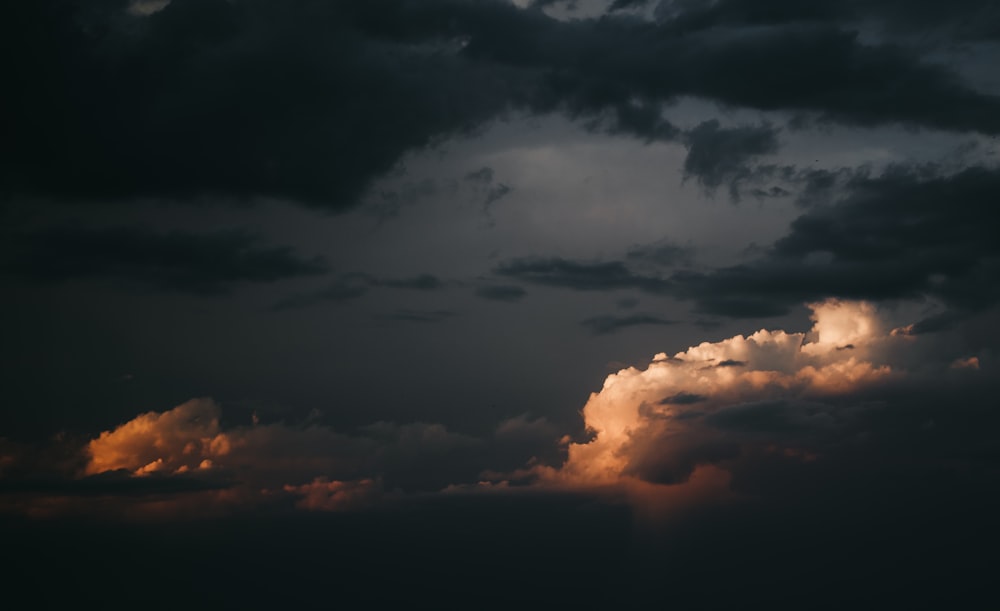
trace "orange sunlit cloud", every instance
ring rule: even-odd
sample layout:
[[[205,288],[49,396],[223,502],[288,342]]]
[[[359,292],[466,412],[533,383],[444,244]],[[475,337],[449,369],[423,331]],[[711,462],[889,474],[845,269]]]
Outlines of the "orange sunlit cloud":
[[[586,426],[594,432],[591,441],[569,444],[567,462],[559,469],[539,469],[544,482],[566,485],[607,485],[632,479],[637,465],[649,462],[651,454],[670,455],[672,443],[709,447],[716,441],[706,427],[693,423],[692,417],[713,413],[724,407],[770,400],[809,400],[848,392],[903,373],[895,371],[890,363],[878,362],[887,342],[905,340],[888,335],[873,306],[868,303],[832,300],[811,304],[814,324],[811,334],[762,330],[745,337],[740,335],[714,343],[706,342],[673,355],[658,354],[644,371],[629,367],[607,377],[601,391],[592,394],[582,411]],[[696,461],[687,469],[688,475],[701,464]],[[723,478],[716,476],[710,481],[721,483]]]
[[[261,424],[256,417],[247,425],[223,426],[221,409],[211,398],[192,399],[166,412],[146,412],[91,440],[84,448],[86,462],[79,475],[85,478],[112,476],[151,485],[165,479],[212,482],[219,488],[208,491],[185,491],[173,499],[130,501],[136,511],[168,513],[171,507],[180,512],[189,507],[201,512],[210,504],[214,510],[227,506],[248,507],[291,499],[301,509],[327,511],[354,509],[383,496],[379,475],[387,468],[419,469],[421,459],[437,465],[454,452],[477,451],[482,441],[450,431],[441,424],[415,423],[400,425],[383,421],[361,428],[358,434],[346,435],[321,424],[309,423],[298,427],[281,423]],[[506,422],[497,439],[518,438],[546,430],[545,420],[530,421],[523,417]]]
[[[591,436],[588,441],[574,442],[543,418],[513,417],[498,425],[492,443],[560,446],[566,458],[558,467],[535,458],[516,472],[483,470],[474,489],[503,492],[515,482],[532,482],[543,488],[605,490],[629,499],[655,515],[666,515],[700,503],[738,498],[730,488],[732,462],[752,446],[779,459],[807,463],[822,460],[822,449],[798,442],[793,435],[748,435],[739,427],[758,426],[761,418],[776,418],[793,427],[826,427],[838,418],[835,399],[907,375],[898,358],[920,338],[895,332],[869,303],[832,300],[811,304],[813,325],[807,334],[765,329],[715,342],[705,342],[672,355],[658,353],[643,371],[631,366],[607,377],[600,391],[592,394],[581,412]],[[421,459],[432,469],[447,467],[451,451],[482,453],[487,441],[450,432],[444,425],[375,423],[349,436],[322,425],[261,424],[256,417],[245,425],[223,427],[221,408],[209,398],[193,399],[165,412],[146,412],[89,441],[84,447],[83,479],[112,476],[146,484],[149,491],[166,478],[193,486],[176,495],[130,501],[132,513],[167,514],[189,508],[199,512],[276,503],[320,512],[356,509],[387,498],[381,478],[387,466],[400,465],[419,476]],[[977,370],[977,357],[953,360],[951,369]],[[65,498],[49,500],[54,513],[78,502]],[[441,484],[441,489],[462,490],[473,480],[453,480],[454,485]],[[0,471],[12,462],[0,443]]]
[[[138,475],[159,472],[177,473],[203,468],[206,462],[229,453],[230,445],[219,424],[220,410],[211,399],[193,399],[164,413],[150,412],[142,414],[112,431],[103,432],[86,446],[89,460],[85,470],[88,475],[121,469],[132,471]]]
[[[305,509],[331,510],[355,507],[373,496],[375,487],[371,479],[349,477],[362,471],[367,457],[375,451],[373,440],[343,436],[327,427],[315,426],[300,428],[279,424],[243,426],[225,429],[220,425],[221,409],[212,399],[201,398],[188,401],[168,411],[144,413],[89,442],[85,449],[88,461],[83,474],[89,476],[111,472],[129,471],[136,478],[220,473],[238,480],[234,488],[200,495],[198,504],[183,499],[144,503],[145,513],[182,510],[188,506],[203,510],[205,505],[249,505],[282,496],[299,498],[298,506]]]

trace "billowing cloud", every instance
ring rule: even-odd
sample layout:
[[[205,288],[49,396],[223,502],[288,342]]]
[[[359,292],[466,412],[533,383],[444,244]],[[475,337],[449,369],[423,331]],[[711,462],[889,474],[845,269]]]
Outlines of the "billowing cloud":
[[[111,431],[106,431],[87,445],[89,460],[85,470],[88,475],[123,469],[139,474],[156,472],[179,473],[212,467],[212,459],[227,455],[233,450],[230,440],[222,432],[219,424],[220,410],[214,402],[206,399],[196,399],[163,413],[149,412],[141,415]]]
[[[812,304],[814,326],[810,333],[790,333],[763,329],[746,337],[741,335],[717,342],[706,342],[672,355],[658,354],[645,370],[629,368],[607,377],[601,390],[592,395],[582,411],[586,425],[593,435],[591,440],[569,444],[567,462],[559,469],[542,470],[550,481],[582,485],[607,485],[630,479],[655,484],[676,484],[686,482],[698,468],[717,468],[740,456],[744,445],[762,443],[753,434],[780,432],[765,443],[788,443],[788,451],[812,453],[796,446],[802,439],[783,434],[789,430],[808,431],[835,425],[844,415],[836,407],[837,399],[906,375],[892,364],[893,344],[913,339],[891,334],[872,305],[866,303],[831,300]]]
[[[225,426],[221,407],[210,398],[196,398],[163,412],[145,412],[79,446],[57,443],[49,449],[51,469],[42,472],[34,462],[26,467],[30,448],[0,439],[0,495],[6,495],[10,510],[35,516],[107,512],[141,518],[205,512],[216,515],[248,508],[275,510],[291,508],[328,511],[355,510],[402,495],[438,491],[454,483],[476,481],[484,470],[508,470],[543,457],[548,463],[557,460],[559,431],[544,418],[530,418],[525,414],[501,421],[493,431],[479,437],[453,431],[440,424],[376,422],[345,434],[311,419],[297,426],[279,422],[264,424],[255,419],[248,425]],[[61,455],[66,453],[77,455],[73,461]]]
[[[448,462],[482,444],[479,440],[450,431],[440,424],[411,423],[403,425],[381,422],[365,427],[351,436],[319,424],[296,426],[279,423],[224,428],[220,423],[221,409],[213,400],[194,399],[167,411],[142,414],[89,442],[86,448],[87,462],[84,473],[88,475],[124,470],[136,476],[155,474],[176,475],[202,472],[225,475],[258,488],[281,488],[285,485],[298,486],[323,478],[332,481],[352,481],[383,476],[388,485],[407,488],[425,485],[431,488],[448,484],[447,478],[457,475],[446,468]]]
[[[918,498],[930,481],[945,478],[960,463],[969,475],[956,488],[976,486],[975,479],[993,477],[995,444],[982,424],[996,422],[989,379],[981,374],[982,355],[951,355],[957,347],[908,334],[893,324],[893,315],[865,302],[829,299],[811,304],[813,327],[805,334],[763,329],[754,333],[700,344],[674,354],[658,353],[645,369],[629,367],[607,377],[600,391],[593,393],[581,411],[590,438],[575,440],[564,439],[566,458],[558,467],[536,464],[508,474],[491,474],[491,482],[526,481],[546,489],[583,490],[627,499],[640,523],[660,529],[696,508],[752,503],[779,512],[811,495],[828,499],[840,494],[854,502],[890,485],[903,498]]]

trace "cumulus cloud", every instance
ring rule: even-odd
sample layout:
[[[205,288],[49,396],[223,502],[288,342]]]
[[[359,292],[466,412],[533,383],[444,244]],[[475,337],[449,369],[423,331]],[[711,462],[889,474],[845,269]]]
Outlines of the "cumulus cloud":
[[[193,399],[167,411],[144,413],[90,441],[85,448],[86,463],[81,473],[82,479],[110,476],[133,480],[183,478],[190,489],[193,478],[214,482],[203,489],[226,488],[215,500],[220,504],[239,505],[272,502],[293,497],[298,508],[320,510],[355,508],[381,497],[383,489],[394,491],[434,490],[475,475],[478,469],[469,458],[483,449],[483,440],[448,430],[441,424],[377,422],[349,435],[319,424],[296,426],[280,423],[225,428],[221,423],[221,409],[212,399]]]
[[[123,469],[139,474],[146,474],[158,471],[178,473],[211,466],[211,459],[226,455],[232,450],[228,439],[221,431],[219,424],[220,410],[213,401],[205,399],[195,399],[164,413],[149,412],[142,414],[112,431],[106,431],[87,445],[89,461],[84,471],[89,475]]]
[[[146,412],[88,441],[82,448],[83,463],[73,480],[11,481],[1,492],[32,500],[22,505],[61,511],[85,501],[131,499],[122,506],[174,515],[180,510],[225,511],[240,507],[280,507],[330,511],[353,510],[411,493],[440,491],[484,482],[514,489],[530,483],[545,489],[625,492],[648,515],[670,514],[709,502],[738,500],[752,490],[784,491],[769,478],[799,476],[788,464],[814,469],[829,479],[842,466],[841,476],[858,477],[856,451],[910,461],[925,437],[935,435],[922,458],[989,453],[993,442],[965,421],[981,422],[990,392],[984,382],[995,365],[987,353],[949,352],[930,338],[900,332],[886,313],[865,302],[829,299],[811,304],[813,327],[807,332],[768,330],[702,343],[673,354],[658,353],[645,369],[629,367],[607,377],[601,390],[592,394],[581,412],[589,435],[575,438],[546,419],[525,414],[502,421],[488,435],[477,437],[453,431],[440,424],[379,422],[344,433],[312,420],[299,425],[280,423],[225,426],[220,407],[210,398],[193,399],[165,412]],[[0,445],[0,468],[13,474],[24,451],[7,442]],[[874,437],[881,445],[862,445]]]
[[[608,376],[600,390],[592,394],[581,411],[588,436],[560,439],[564,453],[557,462],[529,463],[509,472],[483,473],[493,493],[527,484],[543,490],[582,493],[627,503],[642,529],[668,529],[705,513],[706,508],[727,512],[738,507],[783,513],[800,506],[823,512],[830,503],[863,507],[871,497],[892,489],[902,507],[940,485],[970,495],[995,472],[995,385],[984,372],[993,371],[987,352],[972,355],[928,337],[901,334],[893,321],[900,313],[880,310],[868,302],[829,299],[811,304],[813,325],[807,333],[768,330],[702,343],[673,354],[658,353],[645,369],[630,367]],[[961,464],[962,483],[950,480]],[[482,483],[468,490],[484,490]]]
[[[503,420],[480,437],[457,432],[437,423],[414,422],[403,424],[381,421],[344,433],[312,419],[298,425],[278,422],[263,425],[256,419],[249,425],[226,425],[221,407],[211,398],[195,398],[164,412],[146,412],[81,444],[72,445],[61,439],[44,451],[34,451],[54,468],[39,470],[40,458],[32,457],[28,447],[0,438],[0,494],[7,500],[7,511],[41,517],[75,514],[133,517],[142,519],[183,515],[223,515],[242,510],[284,511],[293,508],[312,511],[351,511],[410,495],[443,490],[450,485],[478,481],[482,472],[510,470],[526,463],[557,463],[561,431],[543,417],[531,418],[525,414]]]
[[[659,353],[644,371],[631,367],[609,376],[600,391],[591,395],[582,412],[586,425],[593,433],[591,440],[569,444],[567,461],[560,468],[539,470],[548,482],[576,485],[608,485],[628,480],[654,484],[686,483],[698,469],[718,469],[741,455],[745,445],[762,443],[760,436],[769,437],[767,443],[787,443],[790,452],[798,452],[799,436],[786,434],[790,431],[809,431],[834,426],[845,414],[837,412],[838,399],[906,374],[892,363],[893,343],[912,339],[890,334],[875,308],[868,303],[832,300],[811,304],[814,325],[810,333],[791,333],[762,329],[748,336],[739,335],[717,342],[705,342],[672,355]],[[709,480],[722,483],[725,479],[716,473]]]

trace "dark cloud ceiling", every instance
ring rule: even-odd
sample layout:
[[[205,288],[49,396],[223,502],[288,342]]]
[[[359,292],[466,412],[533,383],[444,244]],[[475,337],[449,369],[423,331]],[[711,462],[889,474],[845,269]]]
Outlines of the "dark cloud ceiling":
[[[820,119],[854,125],[896,124],[992,134],[1000,130],[998,98],[976,88],[948,66],[931,60],[925,50],[884,40],[862,40],[857,23],[869,18],[942,32],[951,40],[993,35],[998,19],[988,3],[967,3],[978,19],[949,19],[930,2],[902,12],[896,3],[765,4],[723,1],[709,6],[680,4],[678,15],[651,23],[616,11],[599,19],[557,21],[538,9],[522,10],[506,2],[453,0],[348,2],[177,0],[147,17],[129,14],[125,0],[85,3],[50,0],[7,7],[4,21],[5,69],[10,87],[3,180],[8,194],[33,194],[76,199],[189,198],[205,194],[240,199],[271,195],[337,210],[352,207],[374,178],[392,169],[404,152],[473,128],[513,110],[535,112],[562,111],[641,138],[685,138],[692,146],[686,168],[711,186],[744,157],[776,148],[772,127],[724,131],[707,123],[684,135],[660,114],[660,105],[693,95],[728,105],[814,114]]]

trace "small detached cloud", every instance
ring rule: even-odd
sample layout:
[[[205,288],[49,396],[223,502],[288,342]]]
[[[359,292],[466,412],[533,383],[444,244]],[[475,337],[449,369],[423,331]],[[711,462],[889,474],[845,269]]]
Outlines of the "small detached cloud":
[[[749,176],[748,162],[762,155],[777,153],[779,145],[777,136],[780,130],[769,124],[749,125],[727,128],[722,127],[717,119],[713,119],[701,123],[684,134],[684,140],[689,152],[684,163],[685,177],[693,177],[709,191],[729,182],[731,194],[734,199],[739,199],[738,182]]]
[[[594,335],[603,335],[615,333],[629,327],[658,325],[662,326],[675,324],[675,321],[666,319],[650,314],[638,313],[624,316],[605,315],[584,319],[580,324],[588,328]]]
[[[527,292],[524,288],[516,285],[495,284],[477,287],[475,291],[476,296],[487,300],[512,303],[519,301],[526,296]]]
[[[671,287],[670,282],[657,276],[640,274],[633,271],[622,261],[602,261],[590,262],[569,260],[558,257],[544,258],[529,257],[507,261],[495,268],[494,272],[501,276],[509,277],[535,284],[584,291],[605,291],[627,289],[637,289],[648,293],[659,294],[667,292]]]

